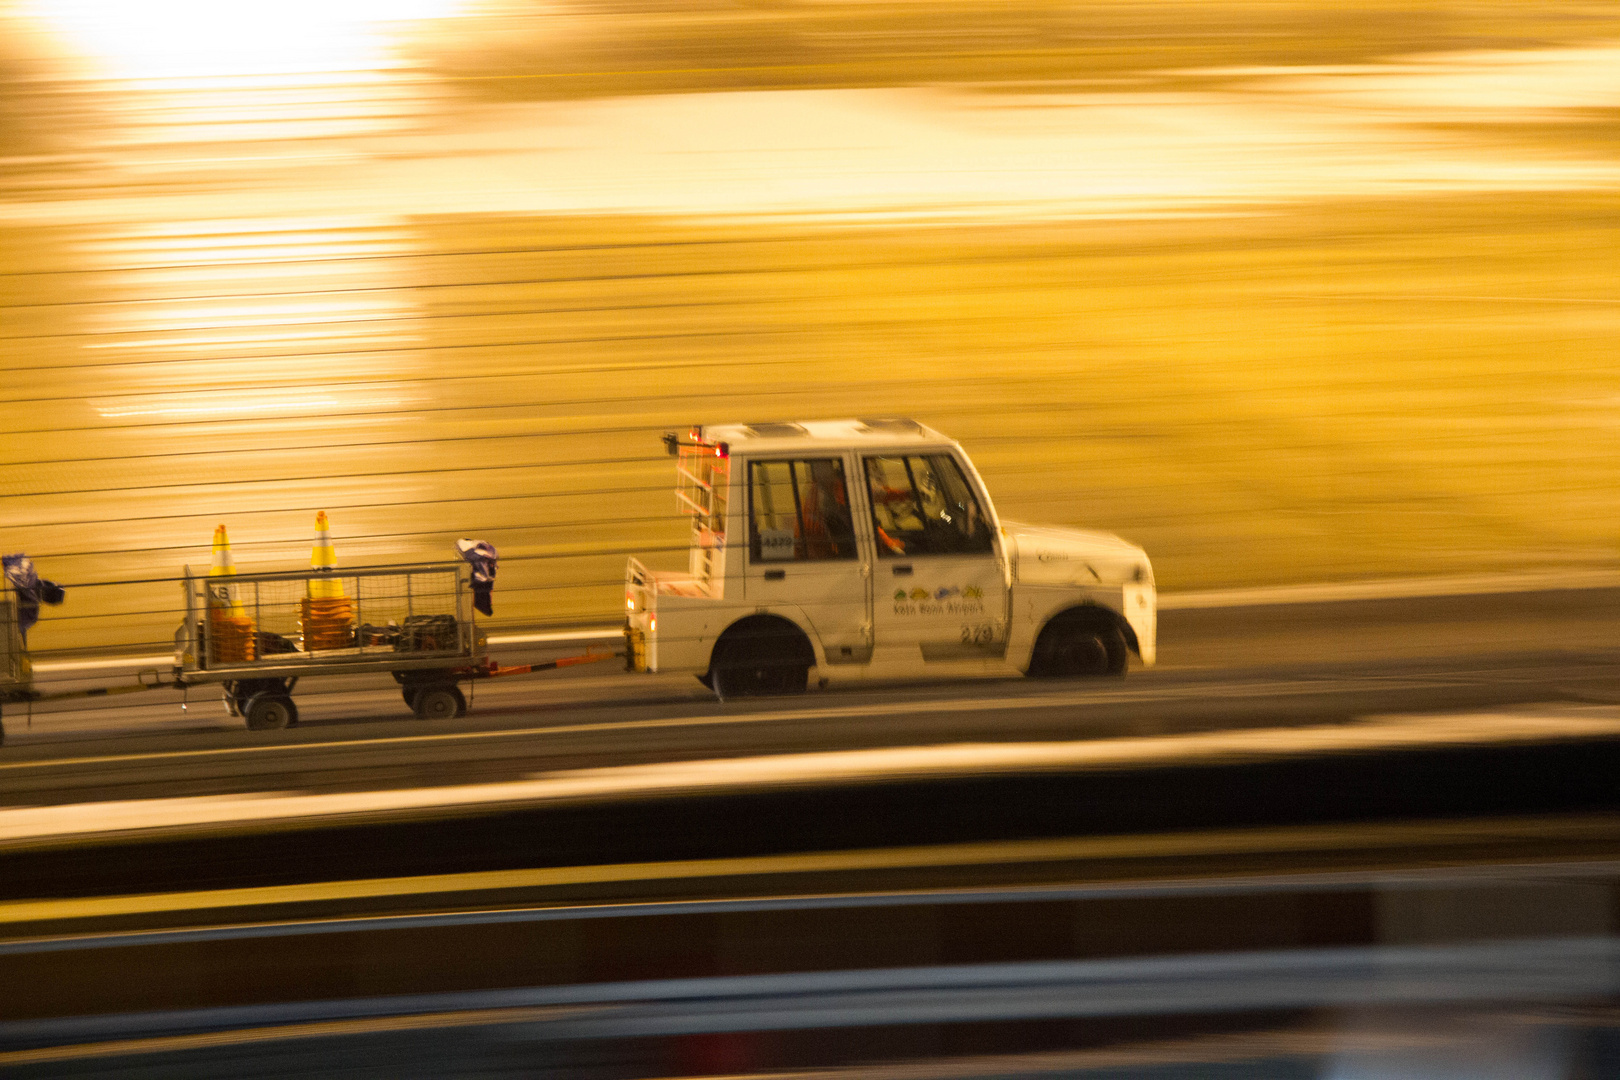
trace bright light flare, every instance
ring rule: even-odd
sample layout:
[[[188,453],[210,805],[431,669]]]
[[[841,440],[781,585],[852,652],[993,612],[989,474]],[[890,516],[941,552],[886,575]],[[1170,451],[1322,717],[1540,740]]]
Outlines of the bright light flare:
[[[99,63],[109,77],[132,79],[197,78],[376,70],[390,66],[388,32],[392,24],[454,15],[462,0],[278,0],[274,4],[202,0],[25,0],[23,10],[66,36],[74,47]]]

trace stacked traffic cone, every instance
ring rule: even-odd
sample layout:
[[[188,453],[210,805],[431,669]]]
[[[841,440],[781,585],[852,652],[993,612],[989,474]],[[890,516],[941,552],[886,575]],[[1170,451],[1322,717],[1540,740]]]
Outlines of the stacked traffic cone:
[[[315,525],[316,535],[312,551],[312,570],[322,576],[312,577],[307,581],[307,596],[302,602],[302,625],[304,649],[308,651],[351,647],[355,644],[352,603],[345,595],[342,580],[334,575],[336,560],[326,513],[322,511],[317,513]]]
[[[222,582],[208,585],[210,661],[227,663],[252,661],[255,657],[255,635],[252,620],[245,614],[235,585]],[[234,563],[225,526],[221,524],[215,529],[210,577],[234,577]]]

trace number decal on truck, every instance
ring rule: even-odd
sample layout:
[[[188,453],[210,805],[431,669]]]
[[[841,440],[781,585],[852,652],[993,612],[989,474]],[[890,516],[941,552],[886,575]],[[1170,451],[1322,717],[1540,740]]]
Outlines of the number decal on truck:
[[[965,644],[972,644],[985,645],[993,643],[995,639],[995,625],[990,623],[962,625],[960,641]]]

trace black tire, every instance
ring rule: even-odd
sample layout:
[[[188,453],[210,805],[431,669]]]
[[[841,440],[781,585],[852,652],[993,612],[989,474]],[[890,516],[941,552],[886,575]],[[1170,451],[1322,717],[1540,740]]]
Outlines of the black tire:
[[[1105,624],[1095,619],[1065,619],[1060,616],[1043,629],[1034,649],[1028,674],[1037,677],[1074,677],[1123,676],[1128,666],[1128,645],[1118,625]]]
[[[297,710],[291,698],[283,694],[272,692],[263,692],[255,695],[247,701],[243,714],[247,727],[252,730],[279,730],[295,725],[297,721]]]
[[[772,616],[756,616],[742,619],[727,630],[716,644],[710,667],[711,687],[722,702],[731,698],[802,693],[807,688],[809,668],[814,665],[814,651],[802,631],[787,620]]]
[[[255,695],[268,694],[290,697],[297,680],[291,679],[261,678],[229,681],[220,684],[226,695],[225,706],[229,714],[236,717],[245,717],[248,704]]]
[[[765,692],[758,682],[757,673],[748,669],[718,666],[711,669],[712,687],[718,700],[723,702],[737,698],[759,696]]]
[[[772,686],[767,692],[772,694],[785,695],[801,694],[807,691],[809,667],[801,665],[782,665],[774,668],[770,681]]]
[[[809,668],[805,665],[776,663],[765,661],[742,666],[726,665],[712,669],[712,687],[721,701],[739,697],[776,696],[802,693],[807,689]]]
[[[459,687],[452,684],[431,684],[417,689],[412,706],[416,718],[426,720],[446,720],[464,716],[466,711],[466,700]]]

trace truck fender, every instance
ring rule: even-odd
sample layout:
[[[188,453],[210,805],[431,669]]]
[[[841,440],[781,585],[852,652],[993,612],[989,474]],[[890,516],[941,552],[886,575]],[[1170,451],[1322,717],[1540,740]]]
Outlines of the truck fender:
[[[1140,643],[1136,633],[1121,611],[1090,598],[1077,601],[1071,591],[1064,596],[1050,598],[1041,617],[1021,621],[1016,619],[1007,659],[1021,670],[1027,671],[1033,656],[1034,648],[1041,634],[1052,621],[1061,617],[1076,617],[1093,618],[1118,628],[1122,633],[1131,652],[1141,655]],[[1020,598],[1015,597],[1014,604],[1020,603]]]
[[[728,651],[758,647],[785,654],[790,661],[811,668],[818,666],[819,659],[813,637],[808,629],[797,620],[784,613],[774,612],[748,615],[732,623],[718,636],[711,651],[708,676],[712,675],[717,660],[723,660]]]

